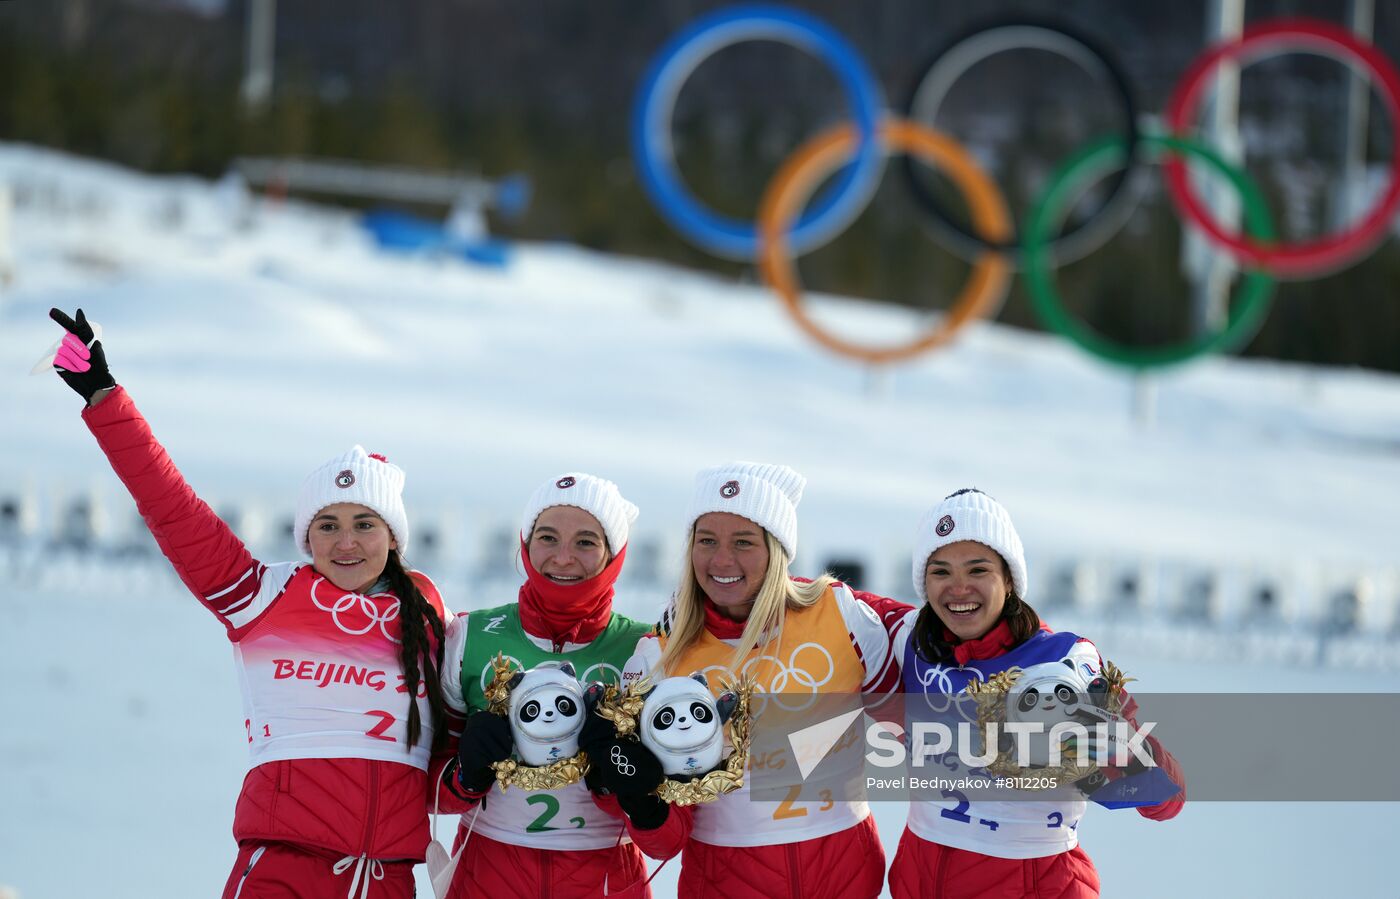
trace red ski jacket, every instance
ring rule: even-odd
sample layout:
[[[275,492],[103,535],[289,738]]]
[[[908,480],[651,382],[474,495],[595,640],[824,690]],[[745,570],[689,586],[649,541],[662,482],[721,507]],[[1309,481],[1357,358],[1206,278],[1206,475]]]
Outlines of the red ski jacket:
[[[125,391],[118,386],[102,403],[85,409],[82,415],[180,579],[226,627],[244,690],[248,744],[253,760],[236,805],[233,829],[237,841],[281,841],[332,857],[422,861],[429,841],[427,751],[433,732],[425,701],[419,698],[423,734],[414,750],[405,746],[401,708],[407,708],[408,696],[393,689],[401,672],[396,647],[398,621],[387,610],[397,604],[392,594],[376,594],[351,604],[304,563],[264,565],[188,486]],[[410,574],[439,614],[444,614],[441,598],[426,575]],[[346,619],[367,609],[374,627]],[[360,695],[372,697],[372,711],[355,707]],[[332,590],[338,604],[325,604]]]

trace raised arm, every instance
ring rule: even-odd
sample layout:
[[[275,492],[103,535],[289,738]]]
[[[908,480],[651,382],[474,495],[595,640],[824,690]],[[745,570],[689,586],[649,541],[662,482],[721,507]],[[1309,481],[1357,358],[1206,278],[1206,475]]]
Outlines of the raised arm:
[[[69,332],[53,363],[62,379],[88,402],[82,416],[116,473],[137,504],[138,511],[183,583],[232,631],[246,621],[257,600],[267,571],[222,520],[197,496],[179,472],[124,389],[114,384],[101,346],[80,309],[75,320],[54,309],[50,315]]]

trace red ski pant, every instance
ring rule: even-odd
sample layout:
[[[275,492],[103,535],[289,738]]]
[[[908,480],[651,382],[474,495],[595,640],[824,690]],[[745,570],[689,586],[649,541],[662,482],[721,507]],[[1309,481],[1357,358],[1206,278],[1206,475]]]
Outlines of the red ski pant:
[[[1086,853],[1079,847],[1053,855],[1028,859],[1005,859],[946,846],[921,839],[906,828],[902,836],[888,877],[889,889],[894,899],[1097,899],[1100,894],[1098,874]]]
[[[553,899],[592,899],[603,896],[605,880],[610,894],[621,894],[630,887],[634,892],[628,895],[651,896],[649,887],[642,886],[647,878],[646,865],[639,850],[631,843],[593,850],[545,850],[496,841],[474,832],[467,841],[447,895],[447,899]],[[464,827],[459,827],[455,850],[466,832]]]
[[[341,860],[304,850],[287,843],[249,841],[242,846],[220,899],[381,899],[414,899],[413,861]]]

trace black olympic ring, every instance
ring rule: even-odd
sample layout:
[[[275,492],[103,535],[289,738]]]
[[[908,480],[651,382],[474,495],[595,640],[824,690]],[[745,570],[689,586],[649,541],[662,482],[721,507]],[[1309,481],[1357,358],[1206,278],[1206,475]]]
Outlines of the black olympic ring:
[[[1011,17],[983,21],[961,32],[934,52],[909,91],[905,109],[907,120],[933,127],[936,113],[951,84],[976,63],[1008,49],[1031,48],[1056,51],[1088,70],[1103,74],[1118,100],[1122,139],[1128,150],[1128,164],[1105,180],[1107,195],[1079,221],[1049,243],[1056,262],[1067,263],[1088,254],[1101,245],[1126,221],[1137,199],[1128,187],[1140,147],[1137,104],[1125,73],[1106,46],[1057,20],[1032,17]],[[945,201],[939,199],[919,173],[915,155],[905,153],[901,165],[916,202],[928,214],[922,217],[933,238],[964,260],[972,261],[992,248],[1004,252],[1013,266],[1021,269],[1024,255],[1019,236],[999,244],[982,239],[970,226],[959,221]]]

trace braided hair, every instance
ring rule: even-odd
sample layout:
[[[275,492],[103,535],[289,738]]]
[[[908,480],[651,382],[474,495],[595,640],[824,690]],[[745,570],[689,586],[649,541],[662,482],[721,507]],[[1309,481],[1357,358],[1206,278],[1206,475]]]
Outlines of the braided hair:
[[[434,736],[432,749],[439,749],[446,737],[444,722],[445,706],[439,674],[442,666],[445,637],[443,620],[436,609],[426,598],[408,573],[397,550],[392,550],[387,557],[384,573],[391,589],[400,602],[399,611],[401,646],[400,658],[409,700],[407,727],[408,744],[410,748],[418,742],[422,732],[419,709],[417,702],[420,684],[424,687],[430,710]],[[429,627],[436,643],[430,643],[428,636]]]

